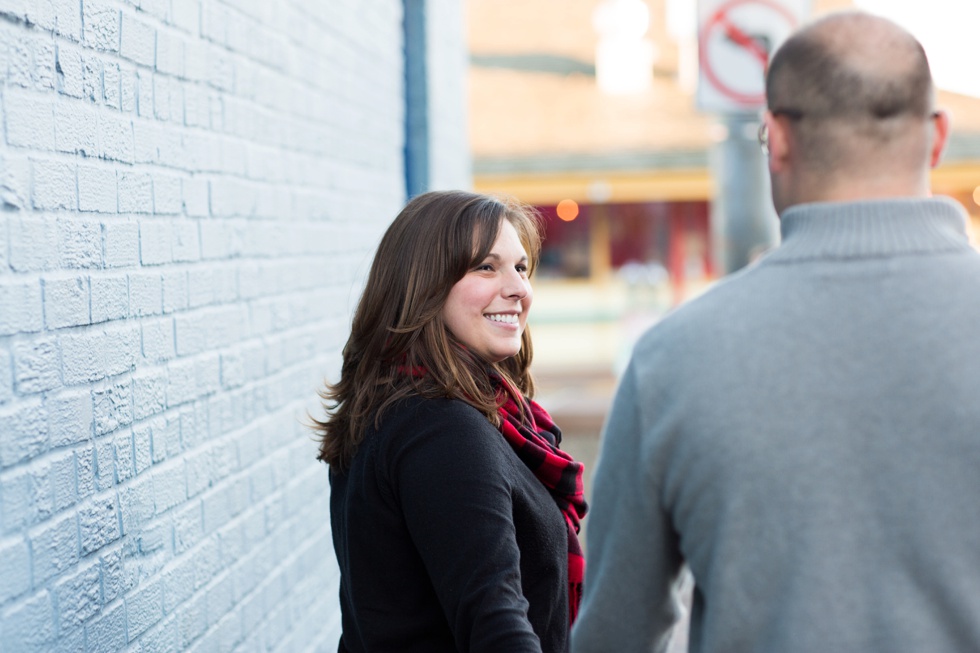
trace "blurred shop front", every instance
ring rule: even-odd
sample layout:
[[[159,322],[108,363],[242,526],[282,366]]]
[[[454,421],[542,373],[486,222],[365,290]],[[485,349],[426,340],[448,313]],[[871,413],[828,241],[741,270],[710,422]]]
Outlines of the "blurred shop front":
[[[707,201],[668,201],[633,203],[578,203],[567,198],[557,204],[537,207],[543,222],[545,237],[538,274],[540,278],[587,279],[603,283],[615,277],[630,285],[657,285],[670,280],[675,303],[682,299],[687,281],[701,283],[713,277],[708,213],[709,209]]]

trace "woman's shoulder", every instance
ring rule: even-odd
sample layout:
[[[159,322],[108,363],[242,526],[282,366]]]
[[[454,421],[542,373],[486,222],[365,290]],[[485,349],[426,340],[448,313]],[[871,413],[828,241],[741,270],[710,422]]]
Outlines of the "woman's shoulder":
[[[446,456],[468,458],[474,456],[481,458],[488,456],[497,457],[500,453],[500,445],[503,441],[497,430],[481,412],[464,401],[458,399],[412,396],[400,400],[391,406],[383,415],[374,438],[383,453],[383,459],[391,463],[407,458],[414,458],[413,453],[423,453],[437,457]]]
[[[427,430],[444,427],[493,428],[485,416],[474,407],[462,400],[449,398],[429,398],[416,395],[412,395],[399,400],[385,410],[379,424],[379,431]]]

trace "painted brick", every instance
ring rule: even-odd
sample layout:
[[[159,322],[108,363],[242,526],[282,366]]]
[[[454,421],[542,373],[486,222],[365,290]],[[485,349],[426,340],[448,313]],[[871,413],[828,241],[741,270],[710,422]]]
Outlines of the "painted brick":
[[[210,129],[210,120],[211,116],[210,105],[210,93],[207,88],[193,85],[186,85],[183,90],[184,106],[183,105],[184,124],[189,127],[197,127],[206,129]]]
[[[191,355],[205,351],[208,347],[208,331],[210,327],[210,313],[201,311],[178,314],[175,319],[177,354],[181,356]]]
[[[139,232],[139,226],[137,222],[127,220],[107,222],[103,226],[105,254],[105,266],[109,268],[116,268],[135,267],[140,263]],[[119,202],[123,202],[122,195]]]
[[[184,509],[174,513],[174,539],[175,553],[180,554],[187,552],[200,543],[205,536],[201,503],[194,500]],[[197,566],[192,561],[190,566]],[[171,592],[176,593],[176,589]]]
[[[70,385],[95,381],[131,370],[135,365],[140,349],[139,328],[136,324],[77,333],[69,333],[61,336],[64,382]]]
[[[137,272],[129,275],[130,309],[132,315],[140,317],[160,314],[163,309],[163,291],[162,276],[157,272]]]
[[[123,532],[128,535],[137,532],[154,514],[154,503],[153,480],[149,474],[134,479],[119,490],[119,498],[122,518]]]
[[[151,175],[143,172],[127,172],[119,173],[119,212],[124,213],[151,213],[153,209],[153,184]]]
[[[82,59],[82,97],[87,100],[93,102],[97,102],[102,98],[104,91],[102,84],[102,60],[93,54],[86,54]]]
[[[108,276],[96,275],[89,278],[91,294],[91,322],[96,323],[122,319],[129,315],[129,292],[128,277],[124,275],[114,275]]]
[[[172,5],[172,24],[196,37],[200,32],[200,5],[199,0],[173,0]]]
[[[130,640],[135,640],[151,626],[158,622],[163,616],[163,581],[157,581],[144,587],[139,587],[125,599],[127,610],[127,629]]]
[[[175,652],[179,651],[177,624],[176,617],[170,616],[149,630],[141,636],[139,640],[141,653],[162,652]]]
[[[115,457],[112,439],[111,438],[103,438],[93,441],[95,462],[94,473],[95,489],[99,492],[103,492],[112,488],[116,483]]]
[[[0,407],[0,424],[4,424],[4,437],[0,439],[0,467],[4,468],[30,460],[48,449],[49,443],[46,416],[40,400],[27,400],[18,402],[12,406]]]
[[[46,396],[44,400],[44,409],[48,416],[48,425],[51,447],[61,447],[73,445],[88,439],[92,436],[93,415],[90,390],[86,389],[68,391]]]
[[[45,324],[48,329],[56,329],[87,324],[91,323],[90,308],[90,295],[89,280],[85,277],[73,276],[71,277],[43,277],[42,281],[45,309]]]
[[[154,467],[152,473],[154,493],[157,514],[171,509],[183,503],[187,498],[183,461],[178,460],[172,460]]]
[[[34,272],[58,267],[58,236],[56,226],[49,220],[44,220],[27,217],[18,217],[9,219],[9,235],[10,243],[9,260],[10,268],[16,272]],[[4,317],[0,314],[0,325]]]
[[[31,584],[31,575],[30,552],[26,539],[19,537],[0,541],[0,559],[3,563],[0,567],[0,604],[4,604],[9,600],[29,591]]]
[[[0,517],[5,533],[12,534],[30,526],[50,516],[51,504],[50,484],[44,471],[33,466],[17,468],[0,473]]]
[[[133,402],[132,383],[130,379],[127,379],[92,391],[95,432],[96,436],[110,433],[121,427],[131,424],[133,420]]]
[[[125,64],[119,65],[120,85],[120,110],[127,114],[133,114],[137,113],[137,78],[135,69]],[[135,133],[135,124],[134,126],[134,135]]]
[[[74,98],[85,98],[84,84],[85,66],[81,50],[73,45],[59,43],[56,48],[56,64],[58,72],[58,89],[60,94]]]
[[[155,74],[152,79],[153,89],[153,115],[158,120],[183,124],[183,90],[179,80],[160,74]]]
[[[76,503],[78,498],[77,491],[76,466],[74,452],[69,450],[55,452],[45,459],[51,483],[53,509],[55,513],[61,513]]]
[[[54,89],[56,81],[55,74],[56,51],[53,43],[47,42],[36,42],[33,49],[35,69],[34,70],[34,77],[35,87],[41,90]]]
[[[201,177],[183,178],[181,182],[182,186],[183,207],[189,217],[207,217],[209,214],[209,188],[207,180]]]
[[[205,402],[198,402],[193,404],[182,406],[179,412],[181,438],[184,451],[191,451],[203,445],[210,438],[209,405]]]
[[[173,262],[172,239],[172,229],[170,224],[166,221],[154,219],[140,221],[139,225],[140,235],[140,258],[143,265],[158,265]]]
[[[105,610],[103,615],[93,621],[85,627],[87,647],[86,652],[91,653],[107,653],[124,650],[127,642],[126,627],[126,606],[121,602]]]
[[[179,177],[168,175],[159,174],[154,176],[153,182],[154,204],[154,211],[158,214],[179,214],[182,210],[183,205],[181,191],[181,181]]]
[[[163,573],[164,590],[163,595],[165,614],[172,614],[183,604],[191,599],[197,589],[194,575],[195,567],[192,559],[188,556],[183,556],[174,564],[169,566]]]
[[[155,368],[133,375],[134,411],[135,419],[140,420],[163,412],[166,407],[166,396],[167,378],[165,369]]]
[[[135,467],[133,439],[133,434],[132,430],[121,430],[112,437],[111,443],[113,452],[114,463],[117,483],[122,483],[132,478],[135,474]]]
[[[47,96],[39,96],[29,92],[11,90],[6,92],[2,101],[5,110],[7,143],[12,146],[46,151],[55,151],[55,123],[52,102]]]
[[[203,593],[184,603],[176,614],[178,629],[178,641],[181,651],[187,648],[207,631],[207,625],[205,601],[205,597]]]
[[[75,41],[81,38],[81,12],[77,3],[72,0],[53,0],[52,5],[54,10],[55,20],[55,24],[54,31],[59,35]]]
[[[54,592],[58,607],[59,619],[62,629],[79,626],[97,614],[101,601],[101,577],[98,561],[82,567],[79,571],[61,579],[54,586]]]
[[[104,100],[106,105],[115,109],[121,109],[122,100],[121,89],[121,76],[119,64],[113,63],[103,63],[103,80]]]
[[[38,651],[49,650],[57,635],[55,614],[50,593],[42,590],[25,601],[16,603],[5,611],[2,616],[2,630],[5,647],[12,651]]]
[[[154,63],[154,52],[156,48],[156,32],[149,23],[131,14],[126,10],[122,14],[122,37],[119,52],[123,57],[141,66],[152,67]]]
[[[156,71],[176,77],[182,77],[184,73],[184,54],[183,37],[168,31],[161,31],[157,33],[156,54]]]
[[[142,69],[138,69],[136,75],[136,112],[139,117],[153,119],[154,117],[153,80],[152,73]]]
[[[159,417],[149,422],[144,422],[136,425],[133,429],[134,465],[137,476],[150,468],[153,462],[152,457],[152,432],[154,424],[158,419],[163,419]]]
[[[78,188],[79,210],[106,213],[115,213],[117,209],[117,199],[118,195],[116,183],[116,174],[114,169],[91,166],[79,166],[78,171]]]
[[[11,354],[4,349],[0,349],[0,405],[9,401],[13,398],[13,360]]]
[[[169,549],[169,542],[172,531],[172,527],[169,519],[163,518],[154,521],[142,529],[137,538],[137,548],[140,555],[145,556]]]
[[[16,278],[12,279],[0,277],[0,336],[39,331],[43,328],[43,309],[41,283],[36,279]]]
[[[73,164],[43,160],[35,160],[32,165],[34,182],[33,186],[32,203],[35,209],[44,210],[60,210],[73,209],[77,206],[76,187],[76,170]]]
[[[61,385],[60,357],[56,339],[52,338],[44,338],[33,340],[15,342],[13,349],[16,390],[20,394],[32,394],[54,389]]]
[[[165,417],[153,420],[151,432],[151,444],[154,463],[178,457],[181,452],[181,444],[180,421],[171,417]],[[182,490],[185,485],[183,482],[179,484]]]
[[[93,108],[85,104],[77,102],[59,102],[54,107],[55,144],[58,151],[86,156],[95,156],[98,152],[97,116]]]
[[[196,376],[196,361],[187,359],[171,361],[168,366],[168,378],[169,384],[167,393],[169,406],[177,406],[193,400],[199,396]]]
[[[163,302],[164,312],[167,313],[185,309],[189,306],[189,285],[188,276],[186,272],[182,270],[174,270],[163,273]]]
[[[79,535],[77,517],[71,513],[46,522],[30,533],[33,567],[33,577],[35,586],[41,586],[51,579],[73,567],[79,561]]]
[[[73,217],[66,217],[58,221],[58,241],[59,263],[60,267],[68,269],[79,268],[97,268],[102,266],[102,230],[99,222]]]
[[[142,342],[142,354],[144,359],[151,363],[158,363],[168,361],[176,356],[174,325],[172,317],[153,321],[143,321],[141,326]]]
[[[100,495],[88,503],[80,507],[78,513],[80,539],[82,556],[87,555],[118,539],[121,535],[119,524],[119,509],[114,495]]]
[[[103,158],[131,164],[134,160],[134,149],[133,120],[127,116],[119,114],[100,112],[98,118],[98,127],[100,147],[99,155]]]
[[[88,46],[98,49],[113,52],[120,51],[120,12],[115,8],[115,4],[106,0],[86,0],[83,4],[83,26],[84,30],[83,39]],[[123,56],[128,56],[124,51]]]
[[[125,590],[125,584],[122,551],[118,549],[113,551],[103,550],[99,557],[103,588],[103,599],[104,603],[108,604],[114,601],[121,596]]]
[[[95,447],[93,441],[87,441],[75,449],[77,489],[79,499],[87,499],[93,496],[97,489],[97,468]]]
[[[189,287],[189,305],[196,308],[209,305],[215,303],[215,280],[217,273],[214,267],[210,266],[198,266],[189,271],[188,275]]]
[[[0,206],[5,210],[23,210],[29,206],[31,194],[31,163],[29,158],[12,152],[0,153]],[[4,240],[9,237],[4,227],[0,226],[0,268],[6,267],[8,257]]]

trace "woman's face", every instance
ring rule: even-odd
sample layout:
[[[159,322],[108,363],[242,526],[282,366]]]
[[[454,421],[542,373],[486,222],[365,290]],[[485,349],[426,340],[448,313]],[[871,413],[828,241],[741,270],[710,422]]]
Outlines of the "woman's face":
[[[463,345],[489,362],[498,362],[517,354],[521,346],[521,339],[533,295],[528,278],[528,261],[526,253],[514,226],[505,218],[489,254],[452,287],[443,309],[442,315],[447,328]]]

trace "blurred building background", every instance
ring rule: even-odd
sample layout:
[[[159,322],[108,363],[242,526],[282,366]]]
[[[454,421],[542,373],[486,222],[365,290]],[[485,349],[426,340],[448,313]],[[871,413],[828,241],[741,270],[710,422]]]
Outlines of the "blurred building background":
[[[475,189],[513,195],[541,209],[547,232],[531,321],[535,333],[536,367],[545,395],[576,430],[579,422],[590,431],[602,420],[593,411],[603,403],[587,392],[597,377],[615,377],[635,337],[669,308],[694,295],[726,272],[719,256],[719,224],[715,224],[719,198],[718,150],[729,129],[718,116],[697,110],[695,95],[698,72],[695,1],[689,0],[468,0],[470,127]],[[956,197],[980,225],[980,99],[940,88],[939,103],[953,114],[953,137],[942,165],[932,174],[933,192]],[[816,0],[811,3],[812,16],[854,6],[852,0]],[[631,42],[618,53],[609,54],[609,41]],[[567,389],[564,380],[580,377],[586,385]],[[766,219],[774,235],[778,229],[774,213]],[[904,3],[878,3],[870,9],[893,8]],[[552,376],[564,381],[559,388],[548,383]]]

